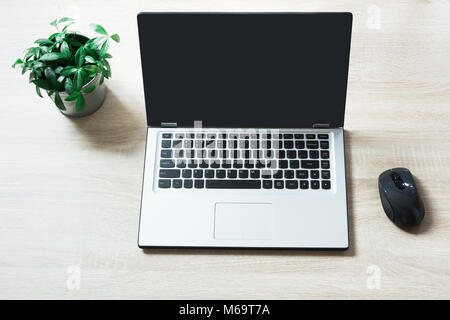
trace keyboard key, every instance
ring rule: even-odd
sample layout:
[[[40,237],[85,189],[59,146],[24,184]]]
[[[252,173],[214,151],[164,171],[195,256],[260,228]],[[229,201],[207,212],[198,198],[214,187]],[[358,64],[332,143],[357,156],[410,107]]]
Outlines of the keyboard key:
[[[325,159],[329,159],[329,151],[323,150],[321,152],[321,158]]]
[[[197,188],[204,188],[204,180],[194,180],[194,187]]]
[[[263,188],[266,189],[272,189],[272,181],[270,180],[263,180]]]
[[[186,150],[186,158],[194,158],[195,156],[195,150]]]
[[[171,148],[171,141],[169,140],[162,140],[161,145],[162,148]]]
[[[185,178],[191,178],[192,176],[192,170],[190,169],[186,169],[182,170],[182,177]]]
[[[221,169],[217,170],[216,171],[216,178],[220,178],[222,179],[226,177],[226,171]]]
[[[323,170],[321,171],[322,179],[330,179],[330,171],[328,170]]]
[[[233,168],[238,169],[244,168],[243,167],[243,161],[241,160],[233,160]]]
[[[215,148],[215,140],[207,140],[206,143],[206,148]]]
[[[298,181],[296,180],[289,180],[287,181],[286,182],[286,188],[289,189],[298,189]]]
[[[249,176],[249,174],[248,170],[242,169],[243,170],[239,170],[239,178],[244,179],[248,178]]]
[[[207,134],[207,138],[210,139],[216,139],[216,134]]]
[[[198,167],[198,163],[197,160],[189,160],[188,163],[188,168],[196,168]]]
[[[305,143],[302,139],[301,141],[295,141],[295,148],[298,149],[304,149],[305,147]]]
[[[285,179],[293,179],[294,177],[294,170],[284,170],[284,175]]]
[[[182,150],[173,150],[175,151],[174,154],[176,158],[182,158],[184,155],[184,150],[180,149]]]
[[[202,139],[206,136],[202,133],[198,133],[194,136],[198,139]]]
[[[182,180],[180,179],[174,179],[172,182],[172,187],[175,188],[181,188],[182,186]]]
[[[172,158],[172,150],[161,150],[161,158]]]
[[[204,144],[205,145],[203,140],[195,140],[194,144],[195,148],[200,149],[204,148]]]
[[[193,148],[193,140],[184,140],[184,148],[189,149]]]
[[[182,146],[182,140],[173,140],[173,148],[181,148]]]
[[[273,170],[273,174],[272,172],[273,178],[278,179],[284,178],[283,177],[283,170]]]
[[[328,139],[328,134],[318,134],[318,139]]]
[[[199,163],[199,167],[202,168],[209,168],[209,160],[201,160]]]
[[[293,134],[284,134],[283,137],[285,139],[293,139],[294,138]]]
[[[282,169],[288,168],[288,162],[289,164],[288,160],[279,160],[279,168],[283,168]]]
[[[260,168],[265,168],[266,164],[265,160],[257,160],[255,166],[257,168],[262,169]]]
[[[329,142],[327,141],[320,141],[320,145],[321,149],[328,149],[329,147]]]
[[[167,139],[171,139],[172,138],[172,134],[170,133],[163,133],[162,136],[162,138]]]
[[[308,180],[300,180],[300,188],[303,189],[307,189],[309,188],[309,184]]]
[[[254,161],[252,160],[245,160],[244,165],[245,168],[250,169],[254,168]]]
[[[193,172],[193,177],[196,178],[203,178],[203,170],[201,169],[195,169]]]
[[[260,170],[250,170],[250,177],[254,179],[259,179],[260,177]]]
[[[329,169],[330,167],[330,162],[327,160],[322,160],[321,163],[321,168],[324,169]]]
[[[284,181],[282,180],[276,180],[275,179],[274,184],[275,189],[283,189],[284,187]]]
[[[176,133],[175,136],[176,139],[183,139],[184,137],[184,133]]]
[[[186,166],[186,160],[182,159],[178,159],[180,160],[177,160],[177,168],[185,168]]]
[[[193,133],[186,133],[186,139],[190,138],[188,139],[194,139],[195,138],[195,134]]]
[[[296,178],[299,179],[307,179],[308,177],[308,170],[296,170]]]
[[[206,171],[205,169],[205,173],[204,171],[205,178],[214,178],[214,170],[208,169]]]
[[[191,187],[192,189],[193,183],[192,179],[185,179],[183,183],[184,188],[190,189]]]
[[[320,184],[318,180],[312,180],[311,183],[311,188],[314,189],[318,189],[320,188]]]
[[[318,149],[319,145],[318,141],[314,140],[310,140],[306,141],[306,147],[309,149]]]
[[[312,159],[318,159],[319,157],[319,152],[316,150],[310,150],[309,153],[309,157]]]
[[[170,188],[171,186],[171,180],[169,179],[160,179],[158,182],[158,187],[161,188]]]
[[[315,134],[306,134],[306,138],[309,139],[315,139]]]
[[[304,139],[304,134],[296,134],[294,135],[295,139]]]
[[[224,168],[230,168],[232,167],[231,162],[230,160],[224,160],[226,161],[222,161],[221,167]]]
[[[251,140],[250,143],[250,148],[253,149],[258,149],[259,147],[259,141],[257,140]]]
[[[248,180],[206,180],[206,188],[215,189],[261,189],[261,181],[259,180],[250,180],[246,179]]]
[[[237,170],[227,170],[227,178],[232,179],[238,178],[237,177]]]
[[[272,173],[271,170],[262,170],[261,175],[263,179],[270,179],[272,177]]]
[[[317,170],[311,170],[311,178],[314,179],[318,179],[319,177],[319,171]]]
[[[294,145],[293,141],[287,140],[285,141],[284,142],[284,148],[287,149],[291,149],[295,146]]]
[[[298,151],[298,158],[302,159],[306,159],[308,156],[308,152],[305,150],[300,150],[302,151]]]
[[[210,167],[213,168],[220,168],[220,161],[218,160],[211,160],[210,163]]]
[[[328,180],[322,180],[322,189],[330,189],[331,187],[330,181]]]
[[[174,168],[175,166],[175,162],[173,160],[165,159],[161,159],[160,162],[160,167],[163,168]]]
[[[299,161],[297,160],[290,160],[289,163],[290,168],[293,169],[298,169],[299,167]]]
[[[319,168],[319,161],[317,160],[301,160],[301,167],[305,169],[315,169]]]
[[[162,178],[179,178],[180,176],[180,170],[178,169],[160,169],[159,173],[159,177]]]
[[[297,158],[297,152],[294,150],[288,150],[287,153],[287,158],[289,159],[293,159]]]

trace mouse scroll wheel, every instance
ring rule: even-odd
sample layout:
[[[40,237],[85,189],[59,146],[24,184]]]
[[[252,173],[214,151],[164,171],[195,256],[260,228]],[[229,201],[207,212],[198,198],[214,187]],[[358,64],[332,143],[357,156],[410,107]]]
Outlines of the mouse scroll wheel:
[[[393,181],[397,188],[403,190],[405,187],[403,181],[401,177],[398,173],[393,172],[392,171],[391,176],[393,180]]]

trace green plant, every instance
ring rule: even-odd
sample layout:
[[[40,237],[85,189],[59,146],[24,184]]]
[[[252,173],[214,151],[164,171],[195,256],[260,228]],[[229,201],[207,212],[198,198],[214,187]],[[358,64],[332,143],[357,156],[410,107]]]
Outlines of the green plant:
[[[90,86],[82,91],[82,87],[98,74],[102,74],[99,85],[103,84],[104,78],[111,78],[111,68],[107,59],[113,58],[108,52],[110,39],[116,42],[121,42],[118,34],[109,35],[103,27],[97,24],[90,24],[91,28],[101,36],[89,39],[68,29],[74,23],[73,19],[67,17],[53,21],[49,24],[58,30],[47,38],[40,38],[35,41],[37,46],[26,49],[23,59],[17,59],[11,67],[21,66],[23,75],[30,70],[29,81],[35,85],[37,94],[42,98],[41,89],[46,90],[49,96],[54,95],[54,102],[59,109],[66,110],[59,92],[67,91],[66,101],[76,101],[76,111],[81,112],[86,104],[82,93],[89,93],[95,90],[96,86]]]

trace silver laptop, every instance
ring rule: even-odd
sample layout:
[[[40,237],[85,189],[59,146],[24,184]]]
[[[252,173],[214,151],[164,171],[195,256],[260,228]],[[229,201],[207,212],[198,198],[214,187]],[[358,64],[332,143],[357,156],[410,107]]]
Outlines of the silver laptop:
[[[347,213],[344,138],[343,130],[349,59],[352,18],[351,13],[140,13],[138,17],[139,34],[148,126],[138,242],[140,248],[162,247],[249,248],[310,248],[347,249],[349,245]]]

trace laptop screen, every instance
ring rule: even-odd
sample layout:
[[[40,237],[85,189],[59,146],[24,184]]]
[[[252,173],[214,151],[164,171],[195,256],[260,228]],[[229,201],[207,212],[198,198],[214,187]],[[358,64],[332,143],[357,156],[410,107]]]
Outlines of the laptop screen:
[[[162,122],[176,122],[179,127],[192,127],[195,121],[202,121],[203,127],[258,128],[303,128],[312,127],[313,123],[329,123],[331,127],[343,127],[349,58],[352,17],[350,13],[140,13],[138,17],[139,32],[148,125],[160,126]]]

